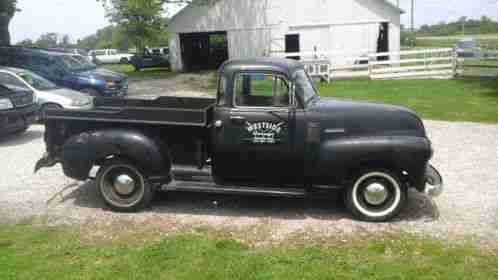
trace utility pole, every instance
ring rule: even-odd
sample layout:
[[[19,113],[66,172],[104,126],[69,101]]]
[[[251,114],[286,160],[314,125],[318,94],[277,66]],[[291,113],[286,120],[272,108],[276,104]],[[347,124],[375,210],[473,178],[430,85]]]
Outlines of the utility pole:
[[[415,30],[414,23],[414,0],[411,0],[411,30],[413,34]]]

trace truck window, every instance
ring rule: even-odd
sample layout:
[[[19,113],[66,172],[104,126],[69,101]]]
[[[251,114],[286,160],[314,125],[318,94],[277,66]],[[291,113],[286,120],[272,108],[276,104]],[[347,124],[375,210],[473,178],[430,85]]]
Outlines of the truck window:
[[[262,73],[241,73],[236,76],[234,88],[235,100],[235,105],[243,107],[288,107],[290,103],[290,94],[289,85],[285,78],[278,75]]]

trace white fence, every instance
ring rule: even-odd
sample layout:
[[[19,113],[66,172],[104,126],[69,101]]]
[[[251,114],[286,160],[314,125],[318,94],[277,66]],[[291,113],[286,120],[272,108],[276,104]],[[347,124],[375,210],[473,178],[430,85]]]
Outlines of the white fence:
[[[282,54],[282,56],[300,57],[302,62],[306,65],[308,73],[312,76],[324,78],[328,81],[335,79],[366,78],[375,79],[392,79],[415,78],[436,78],[445,79],[455,77],[457,68],[457,55],[453,49],[429,49],[427,50],[421,50],[381,53],[376,53],[360,55],[354,55],[342,53],[331,53],[317,52]]]

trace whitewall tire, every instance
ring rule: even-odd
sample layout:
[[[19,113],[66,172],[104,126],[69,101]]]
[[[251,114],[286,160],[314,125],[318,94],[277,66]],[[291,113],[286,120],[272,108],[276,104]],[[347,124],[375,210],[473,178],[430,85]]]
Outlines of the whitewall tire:
[[[388,221],[397,216],[403,208],[407,198],[407,194],[406,187],[394,173],[384,170],[370,170],[361,173],[354,178],[345,195],[345,203],[347,207],[357,219],[372,222],[383,222]]]
[[[133,212],[142,210],[148,207],[154,195],[154,191],[141,170],[126,160],[116,159],[111,159],[104,163],[97,174],[96,183],[102,198],[107,205],[113,210],[123,212]]]

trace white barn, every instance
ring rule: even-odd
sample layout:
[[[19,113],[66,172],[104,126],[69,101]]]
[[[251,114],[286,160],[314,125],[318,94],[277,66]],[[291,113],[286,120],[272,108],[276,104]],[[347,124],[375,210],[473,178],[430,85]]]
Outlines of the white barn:
[[[313,52],[326,53],[323,57],[335,64],[355,63],[347,60],[347,56],[360,56],[374,52],[396,52],[400,50],[400,16],[404,12],[387,0],[300,0],[296,1],[282,0],[216,0],[213,4],[205,5],[190,4],[173,17],[168,28],[172,35],[170,39],[170,62],[174,71],[182,71],[215,68],[226,59],[266,56],[280,56],[284,53],[303,52]]]

